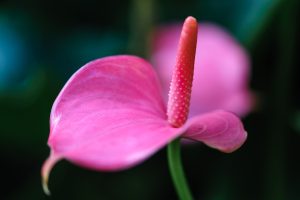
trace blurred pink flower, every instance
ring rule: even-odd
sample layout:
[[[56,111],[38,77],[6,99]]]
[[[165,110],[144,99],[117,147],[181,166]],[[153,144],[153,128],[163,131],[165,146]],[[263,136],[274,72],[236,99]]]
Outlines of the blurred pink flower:
[[[53,165],[59,160],[64,158],[78,165],[96,170],[113,171],[129,168],[141,162],[179,136],[202,142],[211,147],[224,152],[232,152],[241,146],[246,139],[247,135],[240,120],[232,113],[220,110],[196,116],[190,119],[185,123],[188,114],[190,93],[193,76],[193,72],[197,35],[197,21],[193,18],[187,18],[183,28],[174,76],[172,83],[168,111],[161,95],[161,87],[156,73],[151,65],[146,61],[138,57],[124,55],[107,57],[90,62],[77,71],[66,84],[58,96],[53,105],[50,117],[50,134],[48,143],[51,148],[51,154],[44,164],[42,170],[43,184],[45,192],[49,192],[47,186],[48,176]]]
[[[217,109],[222,109],[230,111],[240,116],[245,116],[253,107],[254,98],[248,87],[250,72],[249,59],[247,54],[238,42],[226,32],[218,26],[204,23],[199,25],[194,77],[193,88],[191,99],[190,116],[194,116],[201,113],[205,113]],[[153,42],[152,61],[157,71],[160,78],[165,96],[165,101],[167,98],[167,93],[172,74],[172,67],[174,67],[179,35],[181,28],[179,24],[174,24],[167,26],[163,26],[154,34]]]

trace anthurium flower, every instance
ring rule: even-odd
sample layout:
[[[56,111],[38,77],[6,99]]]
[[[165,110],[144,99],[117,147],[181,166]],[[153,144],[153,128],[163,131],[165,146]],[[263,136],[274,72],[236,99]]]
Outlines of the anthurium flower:
[[[48,142],[51,149],[51,154],[44,164],[42,170],[45,191],[48,192],[47,187],[48,175],[54,164],[61,159],[66,159],[77,165],[95,170],[108,171],[122,170],[136,165],[146,159],[173,140],[179,136],[202,142],[211,147],[224,152],[231,152],[242,146],[247,136],[240,119],[230,112],[219,110],[193,117],[186,122],[188,114],[191,88],[193,77],[193,70],[197,36],[197,23],[194,18],[188,17],[184,24],[180,41],[176,65],[171,85],[169,105],[165,105],[161,92],[161,87],[156,73],[151,65],[143,59],[135,56],[124,55],[107,57],[92,61],[84,66],[75,73],[66,84],[54,102],[50,117],[50,134]]]
[[[250,70],[249,59],[247,53],[237,41],[225,31],[221,28],[212,24],[204,23],[199,25],[197,48],[193,87],[191,98],[190,116],[194,116],[200,113],[204,113],[218,109],[222,109],[230,111],[240,116],[245,116],[253,108],[254,96],[248,87],[249,82]],[[181,28],[179,24],[161,26],[154,35],[153,40],[153,45],[152,60],[160,78],[164,94],[168,91],[173,69],[172,66],[175,66],[176,49]]]

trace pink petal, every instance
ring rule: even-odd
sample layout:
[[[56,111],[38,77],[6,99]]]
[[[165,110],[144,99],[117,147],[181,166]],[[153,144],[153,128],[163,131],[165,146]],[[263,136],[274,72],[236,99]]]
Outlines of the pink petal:
[[[67,159],[74,163],[91,169],[111,171],[125,169],[134,165],[144,160],[180,134],[177,129],[177,131],[168,124],[166,117],[166,109],[162,99],[157,77],[150,64],[140,58],[132,56],[113,56],[108,58],[99,59],[89,63],[76,72],[66,84],[57,98],[53,106],[50,119],[50,123],[51,131],[48,143],[52,150],[52,154],[48,160],[48,166],[52,166],[51,159],[54,163],[59,159],[53,159],[53,156]],[[45,168],[44,177],[52,167]]]
[[[250,72],[249,59],[247,54],[243,48],[226,32],[219,27],[209,24],[199,24],[198,39],[196,55],[194,78],[191,101],[190,116],[194,116],[198,114],[212,111],[218,109],[228,110],[242,116],[246,115],[251,109],[253,105],[253,96],[248,88]],[[162,82],[164,94],[167,94],[172,73],[172,69],[174,65],[177,48],[178,39],[180,34],[180,25],[175,24],[160,28],[155,35],[154,40],[152,56],[152,60],[157,70]],[[238,96],[243,98],[231,99]]]
[[[229,112],[219,110],[213,112],[198,116],[194,117],[188,121],[184,128],[186,130],[183,137],[194,140],[202,142],[211,147],[219,150],[223,152],[229,153],[234,151],[240,147],[245,141],[247,137],[247,134],[243,127],[243,125],[239,118],[233,114]]]

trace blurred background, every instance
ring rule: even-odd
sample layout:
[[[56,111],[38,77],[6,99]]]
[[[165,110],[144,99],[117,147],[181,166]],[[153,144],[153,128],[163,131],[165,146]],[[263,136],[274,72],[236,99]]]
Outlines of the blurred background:
[[[40,180],[40,167],[49,153],[47,142],[49,130],[49,117],[52,104],[63,85],[72,74],[84,64],[93,59],[109,55],[122,54],[135,54],[149,59],[151,43],[150,36],[158,25],[182,21],[189,15],[196,17],[200,22],[205,21],[217,24],[229,32],[248,51],[251,61],[251,72],[250,87],[257,95],[256,106],[243,120],[249,137],[244,146],[234,154],[224,154],[201,145],[191,145],[183,147],[182,157],[188,181],[196,199],[213,200],[247,200],[260,199],[273,200],[300,199],[300,129],[299,58],[297,54],[299,50],[299,0],[192,0],[188,1],[172,0],[116,0],[104,1],[80,0],[40,1],[36,0],[20,1],[9,0],[0,2],[0,164],[0,199],[18,200],[23,199],[132,199],[177,199],[169,174],[165,148],[142,164],[125,171],[114,173],[106,173],[87,170],[63,161],[57,164],[50,177],[50,188],[53,196],[48,197],[43,193]]]

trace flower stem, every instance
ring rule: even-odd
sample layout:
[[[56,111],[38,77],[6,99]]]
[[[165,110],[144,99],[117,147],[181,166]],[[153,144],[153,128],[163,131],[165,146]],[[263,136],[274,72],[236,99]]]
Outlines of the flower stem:
[[[192,200],[193,198],[192,196],[186,180],[181,161],[180,146],[180,139],[178,138],[173,141],[169,144],[167,148],[168,154],[168,162],[170,171],[174,185],[180,200]]]
[[[152,30],[154,24],[155,12],[155,0],[131,0],[130,17],[130,26],[131,32],[130,36],[129,41],[128,51],[132,54],[138,55],[146,58],[150,56],[150,52],[151,42],[150,34]]]

